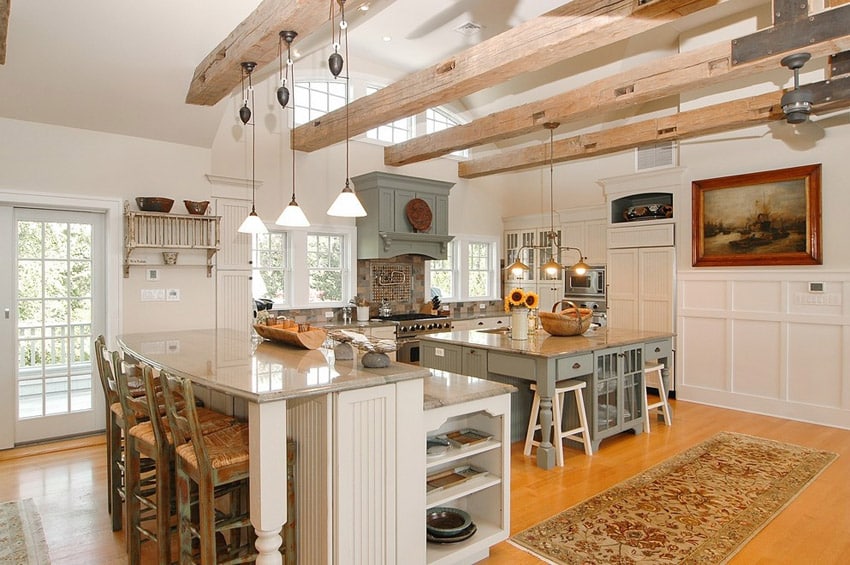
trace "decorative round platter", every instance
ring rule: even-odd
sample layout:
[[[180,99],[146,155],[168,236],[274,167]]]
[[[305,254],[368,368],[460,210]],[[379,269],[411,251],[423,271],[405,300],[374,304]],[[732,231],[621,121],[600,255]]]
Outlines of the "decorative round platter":
[[[428,230],[431,226],[433,216],[430,207],[427,202],[419,198],[412,198],[407,204],[405,210],[407,218],[411,225],[416,231],[423,232]]]

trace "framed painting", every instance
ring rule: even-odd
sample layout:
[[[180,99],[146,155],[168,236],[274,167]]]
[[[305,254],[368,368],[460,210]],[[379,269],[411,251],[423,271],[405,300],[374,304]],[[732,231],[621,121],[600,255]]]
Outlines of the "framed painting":
[[[692,181],[692,240],[693,266],[741,266],[808,265],[822,264],[821,247],[821,164]]]

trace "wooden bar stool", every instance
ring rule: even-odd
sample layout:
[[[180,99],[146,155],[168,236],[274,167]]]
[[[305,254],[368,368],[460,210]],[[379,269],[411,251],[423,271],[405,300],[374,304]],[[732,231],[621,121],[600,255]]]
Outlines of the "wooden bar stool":
[[[582,390],[586,387],[586,382],[579,380],[556,381],[555,392],[553,399],[553,444],[557,446],[556,455],[556,462],[558,466],[564,466],[563,445],[563,439],[568,439],[583,444],[585,452],[588,456],[592,455],[592,449]],[[535,382],[530,387],[534,393],[524,450],[526,456],[530,455],[532,446],[539,446],[541,442],[534,440],[534,433],[542,428],[538,421],[540,399]],[[563,430],[562,418],[563,418],[564,399],[566,392],[573,392],[576,403],[580,426],[569,430]]]
[[[660,363],[646,363],[644,369],[645,378],[644,395],[643,399],[644,405],[644,431],[650,433],[650,410],[656,410],[656,413],[662,415],[665,423],[668,427],[672,425],[672,419],[666,389],[663,381],[662,372],[664,365]],[[651,386],[657,388],[659,395],[659,401],[649,404],[647,388]]]
[[[197,563],[192,549],[194,538],[199,540],[200,564],[226,563],[230,564],[254,562],[257,553],[253,545],[253,530],[247,509],[249,468],[248,425],[236,422],[227,428],[203,435],[191,381],[161,372],[160,379],[162,384],[169,420],[175,443],[177,480],[177,508],[180,545],[179,563]],[[218,533],[229,532],[230,538],[225,547],[217,548],[217,541],[223,539]],[[217,508],[216,500],[226,497],[229,505]],[[197,519],[193,518],[193,504],[197,504]],[[181,406],[176,402],[180,395],[185,400]],[[247,530],[248,535],[240,535],[242,529]],[[198,493],[194,501],[193,493]]]
[[[96,363],[107,407],[106,418],[107,471],[108,505],[109,512],[112,518],[112,531],[118,531],[122,529],[122,518],[125,495],[124,480],[125,472],[124,439],[129,426],[126,425],[123,408],[119,398],[118,386],[112,366],[112,354],[106,347],[105,337],[101,335],[95,339],[94,346]],[[144,395],[144,388],[140,381],[134,379],[132,383],[128,381],[128,392],[133,396],[138,397]]]

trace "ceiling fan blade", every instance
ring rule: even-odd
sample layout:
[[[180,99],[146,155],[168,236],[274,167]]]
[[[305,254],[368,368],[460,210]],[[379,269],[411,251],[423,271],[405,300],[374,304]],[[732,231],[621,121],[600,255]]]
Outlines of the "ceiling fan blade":
[[[0,64],[5,64],[7,39],[11,0],[0,0]]]

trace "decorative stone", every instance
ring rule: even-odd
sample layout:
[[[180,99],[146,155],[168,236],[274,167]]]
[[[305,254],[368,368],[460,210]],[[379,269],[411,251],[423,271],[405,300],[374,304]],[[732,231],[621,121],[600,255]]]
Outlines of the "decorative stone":
[[[334,354],[336,360],[349,360],[353,359],[354,355],[353,348],[350,343],[340,343],[335,346],[333,350]]]
[[[362,365],[367,368],[381,368],[388,367],[390,363],[390,359],[385,353],[373,352],[366,352],[363,356],[361,360]]]

